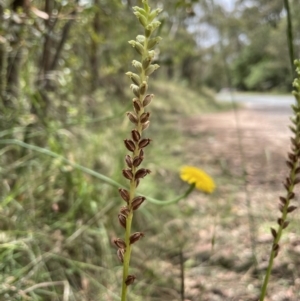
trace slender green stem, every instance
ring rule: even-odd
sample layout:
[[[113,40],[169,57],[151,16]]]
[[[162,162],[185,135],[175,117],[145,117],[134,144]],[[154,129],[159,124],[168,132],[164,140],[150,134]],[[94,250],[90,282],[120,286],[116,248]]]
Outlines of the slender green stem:
[[[295,60],[294,53],[293,36],[293,32],[292,25],[290,8],[288,0],[284,0],[284,6],[286,11],[287,17],[287,36],[289,52],[290,63],[291,65],[291,71],[294,78],[294,58]]]
[[[127,297],[127,287],[126,280],[129,274],[129,268],[130,264],[131,252],[132,248],[130,242],[131,231],[131,227],[133,216],[132,200],[135,196],[136,192],[136,183],[135,179],[136,167],[132,166],[132,172],[134,176],[130,183],[130,199],[128,205],[130,212],[126,219],[126,225],[125,240],[126,248],[123,261],[123,277],[122,282],[121,301],[126,301]],[[137,124],[136,128],[140,135],[142,135],[142,125],[140,121],[140,117],[145,112],[143,106],[140,111],[137,112],[139,122]],[[146,36],[144,44],[144,52],[147,53],[148,43],[148,39]],[[147,80],[144,69],[142,69],[141,78],[142,82]],[[139,154],[139,150],[137,146],[133,153],[133,157],[138,156]],[[144,95],[140,94],[139,101],[142,103]],[[144,59],[144,55],[143,57],[142,59]]]
[[[121,297],[121,301],[126,301],[127,293],[127,286],[125,282],[127,278],[129,272],[129,268],[131,255],[131,247],[130,243],[131,227],[133,215],[133,211],[131,211],[128,216],[126,220],[126,224],[125,241],[127,247],[124,256],[123,271],[122,290]]]
[[[275,247],[279,247],[279,242],[281,238],[283,229],[285,228],[284,223],[286,220],[288,212],[288,208],[290,204],[289,197],[293,191],[295,186],[294,182],[296,178],[296,171],[299,165],[297,161],[294,163],[290,173],[291,184],[289,185],[286,198],[287,201],[282,210],[281,223],[280,222],[276,233],[276,237],[274,238],[272,247],[269,259],[268,267],[267,268],[266,273],[261,290],[261,293],[259,301],[263,301],[265,297],[267,292],[267,288],[271,273],[273,266],[274,259],[276,256],[278,252],[278,248]],[[299,135],[296,135],[296,139],[299,144],[300,139]]]
[[[267,287],[269,280],[273,265],[274,257],[275,254],[273,250],[272,249],[271,254],[269,260],[269,262],[266,274],[264,280],[263,286],[261,290],[261,292],[260,301],[263,301],[265,297],[267,291]]]
[[[179,253],[180,263],[180,270],[181,286],[180,292],[181,294],[181,301],[184,301],[185,299],[185,282],[184,265],[184,261],[183,250],[181,246],[180,249]]]
[[[265,297],[267,292],[267,288],[269,280],[273,266],[273,263],[275,256],[274,246],[279,243],[282,234],[283,228],[283,221],[277,231],[277,235],[274,240],[271,252],[267,269],[262,288],[261,290],[260,301],[263,301]],[[288,0],[284,0],[284,5],[287,15],[287,36],[289,51],[289,56],[291,65],[291,69],[294,76],[294,56],[293,35],[293,31],[292,27],[291,14]],[[287,202],[284,206],[281,219],[285,222],[288,213],[287,209],[289,205],[289,199],[288,195],[292,192],[294,188],[294,184],[291,184],[288,191],[287,196]],[[295,161],[290,175],[293,183],[296,176],[296,170],[298,165]],[[300,99],[295,94],[296,102],[299,109]],[[300,133],[296,131],[296,139],[299,144],[299,137]],[[297,121],[298,117],[295,110],[295,112]],[[298,130],[298,125],[297,128]]]
[[[278,228],[276,238],[274,239],[269,259],[269,261],[266,273],[261,291],[260,300],[261,301],[263,301],[265,297],[267,292],[267,288],[269,280],[273,266],[274,259],[276,254],[276,250],[274,250],[274,246],[278,245],[279,242],[281,238],[283,229],[283,223],[281,223]],[[283,209],[281,220],[284,221],[286,220],[288,211],[286,210],[289,206],[290,202],[288,201],[287,202]],[[293,179],[295,176],[295,171],[297,167],[297,164],[295,164],[293,169],[291,173]],[[289,193],[287,194],[291,193],[294,189],[294,185],[291,185],[289,189]],[[288,195],[287,196],[286,200],[287,199],[288,199]]]
[[[266,273],[261,291],[261,293],[259,301],[263,301],[265,297],[267,292],[267,288],[269,280],[273,266],[273,264],[275,256],[274,246],[279,243],[282,234],[282,230],[283,230],[282,226],[279,226],[277,233],[278,233],[276,238],[274,241],[271,251],[269,259],[269,261]],[[286,217],[286,209],[285,211],[285,217],[281,217],[283,218],[284,221]]]
[[[167,205],[174,204],[181,200],[186,198],[194,189],[195,188],[195,184],[191,184],[187,190],[186,190],[184,194],[181,195],[176,198],[167,201],[163,201],[152,198],[147,196],[147,201],[157,205],[161,205],[162,206]]]
[[[126,248],[124,256],[123,265],[123,275],[122,284],[121,301],[126,301],[127,295],[127,287],[126,283],[125,283],[129,273],[130,260],[131,256],[131,250],[132,248],[130,243],[131,229],[132,222],[133,216],[132,201],[135,196],[136,190],[136,183],[134,179],[130,181],[130,198],[128,206],[130,210],[130,211],[126,219],[126,223],[125,240]],[[133,174],[135,174],[136,170],[137,169],[133,167]],[[134,154],[136,154],[137,150],[135,150]]]

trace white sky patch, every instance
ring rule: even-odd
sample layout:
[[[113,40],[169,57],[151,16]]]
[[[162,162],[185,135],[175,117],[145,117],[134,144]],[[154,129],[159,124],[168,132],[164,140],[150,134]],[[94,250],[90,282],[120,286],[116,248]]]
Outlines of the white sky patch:
[[[234,9],[235,3],[237,1],[233,0],[215,0],[215,4],[218,4],[225,8],[226,10],[231,11]]]
[[[209,24],[202,23],[198,20],[205,15],[200,5],[195,5],[194,10],[196,14],[194,18],[187,21],[188,31],[193,34],[198,45],[205,48],[214,45],[218,43],[219,37],[218,32],[215,27],[214,27]],[[229,12],[229,13],[233,11],[237,0],[214,0],[214,4],[222,6],[225,10]]]

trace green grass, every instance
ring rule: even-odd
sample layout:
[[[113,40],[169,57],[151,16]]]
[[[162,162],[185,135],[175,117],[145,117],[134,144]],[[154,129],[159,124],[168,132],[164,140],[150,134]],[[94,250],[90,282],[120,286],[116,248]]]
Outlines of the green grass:
[[[117,260],[116,251],[111,243],[111,239],[121,234],[117,219],[118,208],[122,203],[115,187],[106,184],[59,159],[29,150],[25,151],[17,145],[7,145],[2,148],[1,165],[2,186],[1,191],[0,223],[2,231],[0,239],[1,276],[0,295],[1,300],[63,300],[118,300],[121,266]],[[44,147],[68,159],[105,175],[121,183],[125,183],[120,171],[124,167],[123,158],[126,152],[123,141],[127,136],[130,126],[124,114],[131,100],[106,100],[105,90],[95,95],[94,113],[92,117],[84,112],[70,110],[65,123],[55,121],[48,123],[49,128],[35,129],[30,133],[32,145],[39,144],[39,137],[47,138]],[[203,93],[190,90],[178,83],[153,82],[155,97],[151,110],[153,115],[151,127],[147,133],[153,141],[146,156],[145,166],[154,172],[139,186],[139,191],[156,198],[167,200],[183,192],[187,187],[178,178],[179,167],[184,163],[184,137],[180,131],[174,130],[181,118],[187,115],[219,109],[210,92]],[[134,222],[134,228],[142,228],[146,233],[147,237],[135,251],[134,266],[140,280],[131,293],[131,300],[146,300],[146,296],[154,296],[151,300],[155,300],[156,285],[170,286],[169,280],[164,281],[155,270],[157,256],[166,250],[158,245],[151,249],[151,241],[160,241],[161,231],[165,222],[179,217],[176,210],[177,205],[158,209],[154,204],[146,204],[142,209]],[[9,138],[22,139],[22,127]],[[155,281],[151,286],[147,285],[148,280]],[[8,136],[3,132],[3,140]]]

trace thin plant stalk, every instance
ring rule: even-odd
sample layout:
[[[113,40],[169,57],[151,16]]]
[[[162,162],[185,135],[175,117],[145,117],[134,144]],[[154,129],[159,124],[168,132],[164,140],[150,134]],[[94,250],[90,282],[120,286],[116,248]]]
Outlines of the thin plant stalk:
[[[279,249],[279,243],[283,229],[287,227],[289,223],[286,219],[289,212],[291,212],[297,208],[294,206],[289,206],[291,200],[295,195],[293,191],[298,179],[296,176],[299,171],[299,145],[300,141],[299,134],[300,136],[298,124],[300,123],[298,114],[300,109],[300,61],[294,61],[294,56],[293,33],[290,8],[288,0],[284,0],[284,5],[287,15],[287,36],[289,51],[289,58],[290,58],[292,74],[294,74],[294,63],[296,66],[296,73],[299,77],[294,80],[293,85],[296,88],[293,92],[297,104],[292,106],[295,116],[292,121],[296,127],[290,127],[295,136],[295,137],[291,139],[293,145],[292,150],[295,154],[288,153],[289,160],[286,162],[290,169],[290,180],[288,177],[284,185],[287,191],[287,195],[286,198],[280,197],[281,204],[279,208],[282,213],[282,217],[278,219],[278,227],[277,231],[271,227],[271,232],[273,236],[273,244],[270,255],[267,269],[261,290],[260,301],[263,301],[267,293],[267,288],[272,270],[274,260],[278,253]]]
[[[284,0],[284,6],[286,11],[287,21],[287,39],[289,51],[289,55],[291,67],[291,73],[293,76],[294,78],[294,62],[295,58],[294,54],[293,35],[292,21],[290,8],[289,1],[290,0]]]
[[[180,291],[181,297],[181,301],[184,301],[185,299],[185,280],[184,265],[184,261],[183,248],[181,247],[179,252],[180,266],[180,271],[181,287]]]
[[[271,250],[269,258],[269,261],[264,280],[262,286],[261,290],[260,301],[263,301],[267,293],[267,288],[273,266],[274,260],[278,254],[280,249],[280,245],[279,245],[283,230],[288,227],[289,223],[287,219],[289,213],[293,212],[297,207],[290,204],[295,196],[294,189],[297,184],[300,183],[300,164],[299,160],[300,156],[300,84],[300,60],[295,61],[296,69],[298,76],[294,81],[293,85],[295,89],[294,89],[293,93],[296,99],[296,104],[291,106],[295,115],[291,119],[293,125],[289,127],[293,133],[293,137],[291,139],[291,152],[288,153],[288,158],[286,162],[289,169],[289,174],[283,184],[286,191],[286,197],[279,196],[280,203],[279,204],[279,209],[282,215],[277,219],[278,226],[277,230],[271,227],[271,233],[273,237],[273,241]]]
[[[128,286],[132,284],[136,279],[135,275],[129,274],[129,270],[132,250],[132,245],[145,235],[141,232],[131,233],[132,224],[134,213],[146,199],[144,196],[136,196],[136,190],[141,180],[151,172],[148,168],[139,168],[144,159],[144,149],[150,144],[151,139],[143,137],[144,131],[150,126],[150,113],[146,108],[151,102],[154,96],[153,94],[147,94],[148,86],[148,77],[160,66],[151,63],[155,55],[154,47],[158,44],[161,39],[160,37],[152,37],[153,32],[160,26],[160,22],[155,19],[162,9],[156,9],[152,11],[148,4],[148,0],[142,0],[143,8],[137,6],[133,7],[134,14],[144,29],[144,35],[138,35],[135,40],[128,41],[140,56],[140,61],[133,59],[132,64],[136,70],[136,73],[128,72],[126,74],[132,82],[131,89],[135,97],[132,99],[133,111],[127,113],[129,120],[133,123],[134,127],[131,133],[131,138],[124,141],[125,146],[130,153],[125,156],[126,168],[122,170],[123,175],[129,182],[129,190],[123,188],[119,188],[119,192],[122,199],[126,202],[126,206],[121,207],[118,217],[120,224],[125,230],[125,236],[124,240],[118,238],[113,241],[118,249],[117,254],[120,260],[123,264],[122,287],[121,292],[121,301],[127,301]]]

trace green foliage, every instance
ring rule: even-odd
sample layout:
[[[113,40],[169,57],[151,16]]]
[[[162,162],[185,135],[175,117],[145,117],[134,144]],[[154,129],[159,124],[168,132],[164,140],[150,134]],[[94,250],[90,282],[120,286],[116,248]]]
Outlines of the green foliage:
[[[0,219],[2,232],[1,245],[1,269],[2,279],[0,289],[1,299],[6,296],[15,300],[21,299],[25,294],[33,300],[62,300],[63,294],[69,291],[70,300],[80,300],[113,298],[114,294],[118,289],[120,267],[110,242],[119,228],[116,214],[121,201],[116,189],[56,158],[52,158],[28,149],[22,157],[23,149],[15,145],[1,145],[1,212]],[[124,150],[115,146],[116,141],[121,141],[131,127],[124,115],[125,106],[120,100],[108,101],[105,93],[98,91],[96,104],[100,111],[93,112],[95,116],[74,107],[65,123],[52,121],[48,123],[48,128],[32,130],[30,137],[31,141],[39,142],[41,138],[47,138],[47,148],[65,157],[72,162],[76,162],[111,177],[118,182],[125,183],[120,171],[124,166],[123,160]],[[178,190],[161,188],[176,182],[180,184],[177,173],[179,166],[183,164],[182,136],[169,134],[173,123],[183,114],[190,114],[198,109],[207,110],[215,106],[206,102],[204,97],[190,90],[187,95],[191,104],[187,106],[183,96],[186,90],[178,84],[153,83],[155,93],[160,95],[153,103],[154,109],[165,113],[155,118],[150,134],[156,137],[155,146],[146,158],[155,177],[150,177],[138,188],[141,192],[155,198],[170,199],[182,192],[182,187],[178,186]],[[155,225],[151,224],[157,208],[149,203],[141,211],[134,225],[134,229],[144,229],[145,219],[151,226],[149,231],[156,234],[162,226],[159,222]],[[136,300],[142,300],[146,295],[151,296],[155,291],[154,287],[144,290],[143,282],[131,295]],[[136,275],[141,278],[140,273],[151,274],[158,280],[159,276],[154,270],[138,261],[140,271]],[[172,219],[173,213],[166,209],[160,209],[161,220]],[[18,139],[22,138],[23,128],[15,127],[10,135]],[[150,250],[150,246],[142,246],[135,251],[142,256],[151,256],[143,253],[145,247]],[[166,151],[165,146],[174,143],[179,147]],[[1,135],[3,140],[8,135],[3,131]],[[97,119],[98,115],[106,117]],[[184,111],[178,108],[185,106]],[[82,104],[79,98],[78,105]]]
[[[233,84],[240,89],[265,91],[271,89],[284,90],[290,87],[290,76],[288,53],[287,47],[282,48],[286,43],[286,37],[285,33],[286,27],[286,23],[284,19],[275,29],[269,25],[258,28],[250,35],[252,42],[243,48],[238,58],[234,62],[232,68]]]
[[[289,71],[288,66],[284,69],[280,68],[281,66],[275,62],[270,60],[265,60],[267,61],[262,61],[255,65],[250,68],[250,72],[248,76],[244,80],[245,85],[248,90],[258,90],[263,91],[268,90],[272,88],[278,88],[276,89],[284,88],[285,85],[289,85],[285,79],[289,77]]]
[[[120,171],[124,166],[123,158],[124,150],[118,146],[130,128],[127,120],[124,116],[131,98],[125,73],[131,67],[132,51],[127,42],[136,30],[130,6],[141,1],[98,0],[84,2],[58,1],[29,1],[30,7],[25,6],[28,1],[0,1],[0,139],[13,139],[48,150],[112,178],[124,184]],[[58,158],[53,158],[16,145],[2,143],[0,147],[0,230],[0,300],[63,300],[118,300],[116,294],[121,280],[121,268],[112,250],[111,240],[119,229],[116,205],[121,205],[116,189]],[[178,168],[187,158],[184,136],[174,129],[181,117],[204,111],[219,109],[206,85],[219,90],[228,84],[224,72],[224,61],[228,62],[235,87],[241,89],[265,90],[290,86],[287,53],[284,33],[286,24],[277,1],[274,9],[270,1],[261,1],[253,7],[237,7],[231,14],[220,7],[212,10],[210,1],[181,1],[164,1],[164,12],[160,18],[162,25],[159,33],[165,40],[155,50],[155,63],[161,64],[161,72],[150,82],[157,97],[153,103],[154,122],[148,134],[156,137],[153,148],[146,158],[154,175],[139,186],[140,192],[158,199],[171,199],[182,193],[182,185],[177,175]],[[146,275],[154,283],[140,282],[130,296],[134,300],[154,300],[160,296],[167,300],[177,295],[178,282],[173,274],[161,279],[162,262],[170,260],[179,243],[168,239],[175,227],[178,232],[187,225],[178,225],[176,220],[200,213],[188,204],[180,204],[180,212],[169,208],[157,209],[154,204],[145,205],[133,225],[133,229],[143,229],[146,220],[148,233],[154,237],[137,248],[134,266],[140,266],[136,276]],[[218,37],[224,42],[222,50],[218,41],[208,46],[191,29],[192,20],[216,30]],[[294,28],[299,28],[299,6],[292,2]],[[162,258],[161,262],[150,261],[153,257]],[[198,21],[196,14],[200,11],[204,12]],[[192,238],[186,237],[187,243],[193,244]],[[299,56],[299,44],[294,52]],[[162,1],[152,1],[154,7],[156,2],[161,5]],[[299,40],[298,30],[294,39]],[[161,241],[167,242],[163,247]]]

